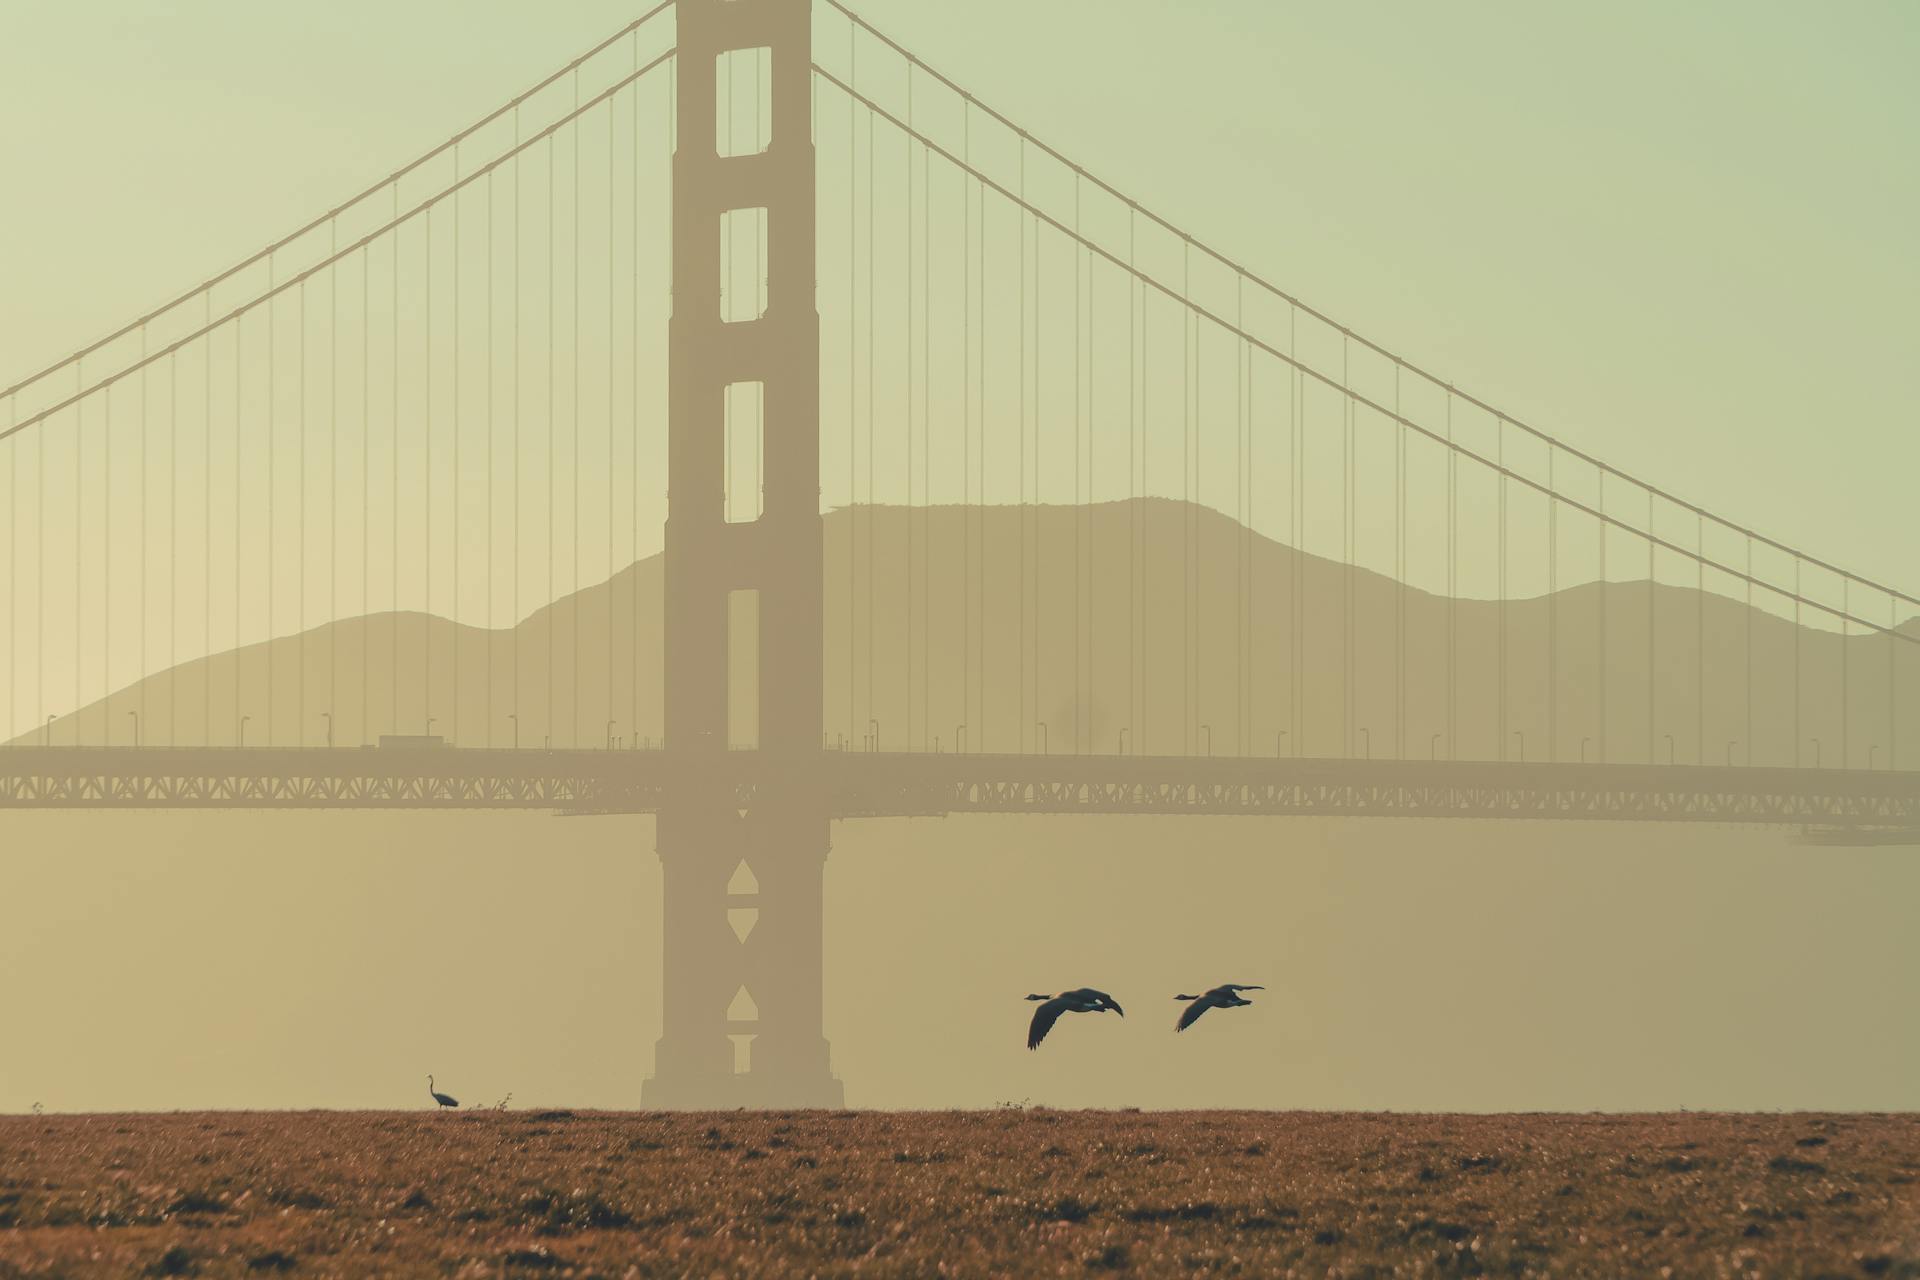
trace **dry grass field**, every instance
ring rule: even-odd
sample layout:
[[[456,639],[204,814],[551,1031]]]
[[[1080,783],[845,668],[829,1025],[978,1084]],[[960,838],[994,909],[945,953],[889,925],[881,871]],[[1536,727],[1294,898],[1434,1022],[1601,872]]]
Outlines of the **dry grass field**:
[[[1254,1276],[1579,1275],[1920,1277],[1920,1116],[1730,1115],[1433,1117],[1278,1113],[1101,1113],[1010,1110],[945,1114],[797,1113],[631,1114],[547,1112],[212,1114],[0,1118],[0,1276],[639,1276],[1220,1274]]]

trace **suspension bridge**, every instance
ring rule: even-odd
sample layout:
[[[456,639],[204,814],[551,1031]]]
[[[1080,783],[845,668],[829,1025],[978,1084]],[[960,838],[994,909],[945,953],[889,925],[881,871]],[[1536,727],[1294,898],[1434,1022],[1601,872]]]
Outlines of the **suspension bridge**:
[[[839,1105],[821,1022],[823,872],[833,820],[968,812],[1328,815],[1779,824],[1834,841],[1910,841],[1920,829],[1920,600],[1708,511],[1610,465],[1371,341],[1079,166],[834,0],[687,0],[661,5],[467,129],[290,234],[0,394],[7,614],[0,808],[508,808],[654,816],[665,881],[665,1004],[650,1105]]]

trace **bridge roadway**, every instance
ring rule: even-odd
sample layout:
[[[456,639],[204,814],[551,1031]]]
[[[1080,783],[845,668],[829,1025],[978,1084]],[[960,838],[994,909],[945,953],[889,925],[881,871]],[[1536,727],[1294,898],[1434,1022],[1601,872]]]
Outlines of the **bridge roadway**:
[[[1288,758],[916,753],[821,751],[798,763],[743,750],[694,758],[662,750],[593,749],[44,747],[0,747],[0,809],[527,809],[572,814],[647,813],[684,788],[730,787],[735,805],[749,809],[768,771],[819,768],[831,816],[849,818],[977,813],[1432,817],[1733,823],[1805,826],[1842,840],[1920,834],[1920,772],[1848,769]]]

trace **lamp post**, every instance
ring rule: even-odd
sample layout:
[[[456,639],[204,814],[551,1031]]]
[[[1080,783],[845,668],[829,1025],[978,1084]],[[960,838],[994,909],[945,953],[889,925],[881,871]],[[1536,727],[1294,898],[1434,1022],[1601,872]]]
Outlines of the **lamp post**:
[[[509,713],[508,717],[513,724],[513,745],[516,750],[519,746],[519,726],[517,713]]]
[[[1675,748],[1673,735],[1670,732],[1663,735],[1669,747],[1669,765],[1675,764]]]
[[[617,722],[611,719],[606,722],[606,736],[607,748],[611,750],[613,743],[613,737],[612,730]]]
[[[965,742],[965,737],[967,725],[963,723],[958,725],[955,732],[956,748],[956,754],[962,754],[966,751]]]
[[[1041,746],[1041,754],[1050,754],[1048,742],[1048,725],[1044,722],[1037,722],[1036,726]]]
[[[1370,760],[1371,756],[1371,752],[1370,729],[1365,726],[1360,726],[1359,731],[1363,738],[1363,748],[1364,758]]]
[[[1513,730],[1518,742],[1518,762],[1525,763],[1525,744],[1524,731],[1520,730]]]
[[[1119,754],[1123,756],[1127,754],[1129,728],[1124,726],[1119,729],[1118,736],[1119,740],[1118,747]]]
[[[140,744],[139,714],[137,710],[131,710],[127,713],[133,721],[133,745],[137,748]]]
[[[325,711],[319,714],[326,720],[326,731],[325,742],[327,747],[331,748],[334,744],[333,714],[329,711]]]
[[[1288,731],[1284,730],[1279,730],[1276,736],[1276,757],[1282,756],[1283,752],[1282,745],[1283,741],[1288,735]]]
[[[1198,727],[1205,737],[1205,754],[1209,756],[1213,755],[1210,724],[1202,724]]]
[[[1810,739],[1814,745],[1816,758],[1815,767],[1817,769],[1821,768],[1821,741],[1817,738]]]
[[[1733,752],[1733,748],[1737,740],[1728,740],[1726,746],[1726,762],[1728,767],[1732,767],[1733,763],[1732,756]]]
[[[250,715],[241,715],[238,726],[238,746],[244,749],[245,743],[245,732],[247,723],[251,719]]]
[[[1877,743],[1869,746],[1868,768],[1871,770],[1875,768],[1875,759],[1877,751]]]
[[[879,723],[877,719],[869,719],[869,750],[877,752],[879,748]]]
[[[1437,732],[1430,735],[1430,760],[1437,760],[1437,743],[1442,734]]]
[[[1591,738],[1583,736],[1581,740],[1581,763],[1584,764],[1588,762],[1587,749]]]
[[[44,741],[43,745],[50,746],[51,736],[51,726],[57,717],[57,713],[53,714],[49,714],[46,718],[44,734]]]

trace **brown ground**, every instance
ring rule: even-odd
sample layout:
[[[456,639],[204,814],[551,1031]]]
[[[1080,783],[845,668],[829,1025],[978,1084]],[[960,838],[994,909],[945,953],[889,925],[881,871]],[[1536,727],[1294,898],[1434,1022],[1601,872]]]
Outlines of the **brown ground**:
[[[1009,1111],[936,1114],[305,1113],[0,1118],[0,1277],[162,1275],[969,1275],[1098,1273],[1288,1275],[1639,1275],[1920,1277],[1920,1116],[1723,1115],[1430,1117],[1269,1113],[1094,1113]]]

